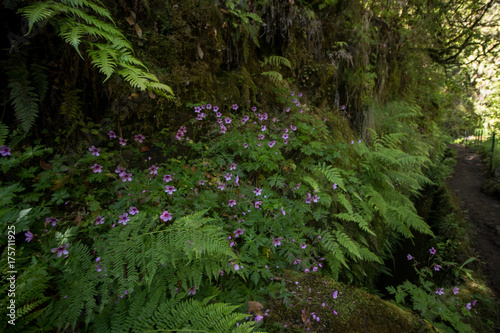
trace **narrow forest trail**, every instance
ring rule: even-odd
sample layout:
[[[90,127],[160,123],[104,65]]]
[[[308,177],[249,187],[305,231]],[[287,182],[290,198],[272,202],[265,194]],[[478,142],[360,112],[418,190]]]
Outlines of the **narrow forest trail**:
[[[482,163],[479,155],[459,145],[454,144],[449,147],[457,151],[457,162],[454,174],[448,179],[448,187],[461,199],[462,209],[467,211],[468,218],[472,221],[475,234],[475,249],[481,260],[486,263],[485,268],[490,288],[495,292],[497,299],[500,298],[500,201],[488,196],[480,190],[486,178],[484,174],[486,168]]]

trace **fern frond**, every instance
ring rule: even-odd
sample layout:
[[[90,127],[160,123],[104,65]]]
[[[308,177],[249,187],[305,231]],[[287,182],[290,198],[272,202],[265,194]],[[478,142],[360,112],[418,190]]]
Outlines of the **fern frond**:
[[[64,24],[60,26],[59,35],[63,38],[65,42],[73,46],[80,56],[81,58],[81,54],[79,49],[79,45],[83,36],[86,31],[86,27],[81,25],[77,23],[73,23],[69,20],[64,20],[69,24]]]
[[[21,127],[27,134],[33,125],[38,114],[38,104],[39,100],[38,95],[34,92],[34,88],[30,86],[30,83],[25,75],[14,79],[11,77],[11,82],[7,85],[10,89],[10,98],[13,105],[16,116],[20,122]]]
[[[9,132],[9,129],[7,125],[5,125],[1,120],[0,122],[0,145],[4,145]]]
[[[273,83],[278,84],[283,82],[283,77],[279,72],[273,71],[266,71],[268,72],[263,72],[260,74],[269,77]]]
[[[265,58],[261,65],[261,67],[262,67],[268,64],[274,66],[278,67],[283,66],[287,66],[285,67],[291,68],[291,63],[287,58],[280,56],[274,56],[276,55]]]
[[[374,236],[378,236],[369,228],[369,224],[367,220],[362,216],[358,213],[340,213],[335,215],[335,217],[339,218],[345,221],[349,221],[357,223],[360,228],[364,231]]]
[[[335,234],[337,238],[337,241],[347,250],[347,254],[354,256],[361,259],[362,257],[359,251],[359,248],[355,241],[352,240],[348,235],[341,231],[339,229]]]
[[[340,170],[330,165],[328,166],[324,163],[320,164],[315,168],[321,173],[321,174],[325,176],[328,181],[332,183],[336,183],[339,187],[345,191],[345,187],[344,180],[340,174]]]
[[[29,28],[28,33],[30,33],[34,24],[41,21],[48,19],[56,15],[58,13],[54,9],[54,1],[48,1],[46,2],[38,2],[28,6],[20,9],[19,12],[23,14],[23,16],[27,18],[29,23]]]
[[[100,48],[96,50],[88,50],[88,54],[92,60],[92,62],[106,77],[104,81],[108,80],[115,71],[117,66],[116,62],[117,52],[112,48]]]
[[[36,63],[32,63],[30,66],[32,80],[38,94],[40,101],[43,101],[45,97],[48,90],[49,85],[47,73],[47,67],[43,65]]]

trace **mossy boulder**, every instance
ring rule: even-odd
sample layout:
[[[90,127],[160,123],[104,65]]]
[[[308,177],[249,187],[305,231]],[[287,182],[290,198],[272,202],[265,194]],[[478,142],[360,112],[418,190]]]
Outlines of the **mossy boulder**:
[[[269,332],[302,332],[306,331],[319,332],[438,332],[431,325],[422,319],[377,296],[368,293],[352,286],[346,285],[316,273],[299,273],[288,270],[282,280],[286,287],[286,291],[279,297],[269,300],[265,307],[270,309],[264,320],[264,327]]]

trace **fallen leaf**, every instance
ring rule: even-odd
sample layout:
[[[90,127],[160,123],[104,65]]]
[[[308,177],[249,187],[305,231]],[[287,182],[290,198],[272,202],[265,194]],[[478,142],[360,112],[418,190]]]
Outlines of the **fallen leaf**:
[[[304,324],[307,324],[309,322],[307,310],[302,310],[302,313],[301,318]]]
[[[148,90],[148,94],[151,99],[155,99],[156,97],[157,96],[153,93],[149,91]]]
[[[198,51],[198,55],[200,59],[203,59],[204,55],[204,54],[199,44],[197,47]]]
[[[253,312],[253,313],[261,315],[262,314],[261,311],[264,307],[261,303],[254,301],[248,301],[248,304],[249,308],[247,311],[247,313]]]
[[[147,146],[142,146],[140,149],[141,154],[143,152],[145,152],[149,151],[149,146],[145,145]]]
[[[42,169],[46,170],[50,170],[52,167],[53,166],[49,163],[45,162],[42,160],[40,160],[40,165],[42,168]]]
[[[138,24],[136,23],[134,26],[135,31],[139,38],[142,38],[143,35],[142,30]]]
[[[134,19],[131,17],[127,17],[125,18],[126,20],[129,24],[130,25],[134,25],[135,23]]]

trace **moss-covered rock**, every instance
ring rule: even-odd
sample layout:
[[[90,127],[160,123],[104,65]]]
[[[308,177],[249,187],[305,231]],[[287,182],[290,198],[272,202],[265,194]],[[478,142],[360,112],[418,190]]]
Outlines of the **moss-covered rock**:
[[[314,332],[431,332],[438,331],[422,319],[377,296],[368,293],[360,289],[343,284],[315,273],[299,273],[291,271],[287,271],[282,281],[286,287],[286,291],[278,298],[269,300],[267,306],[270,310],[264,320],[264,326],[270,332],[302,332],[306,330]]]

